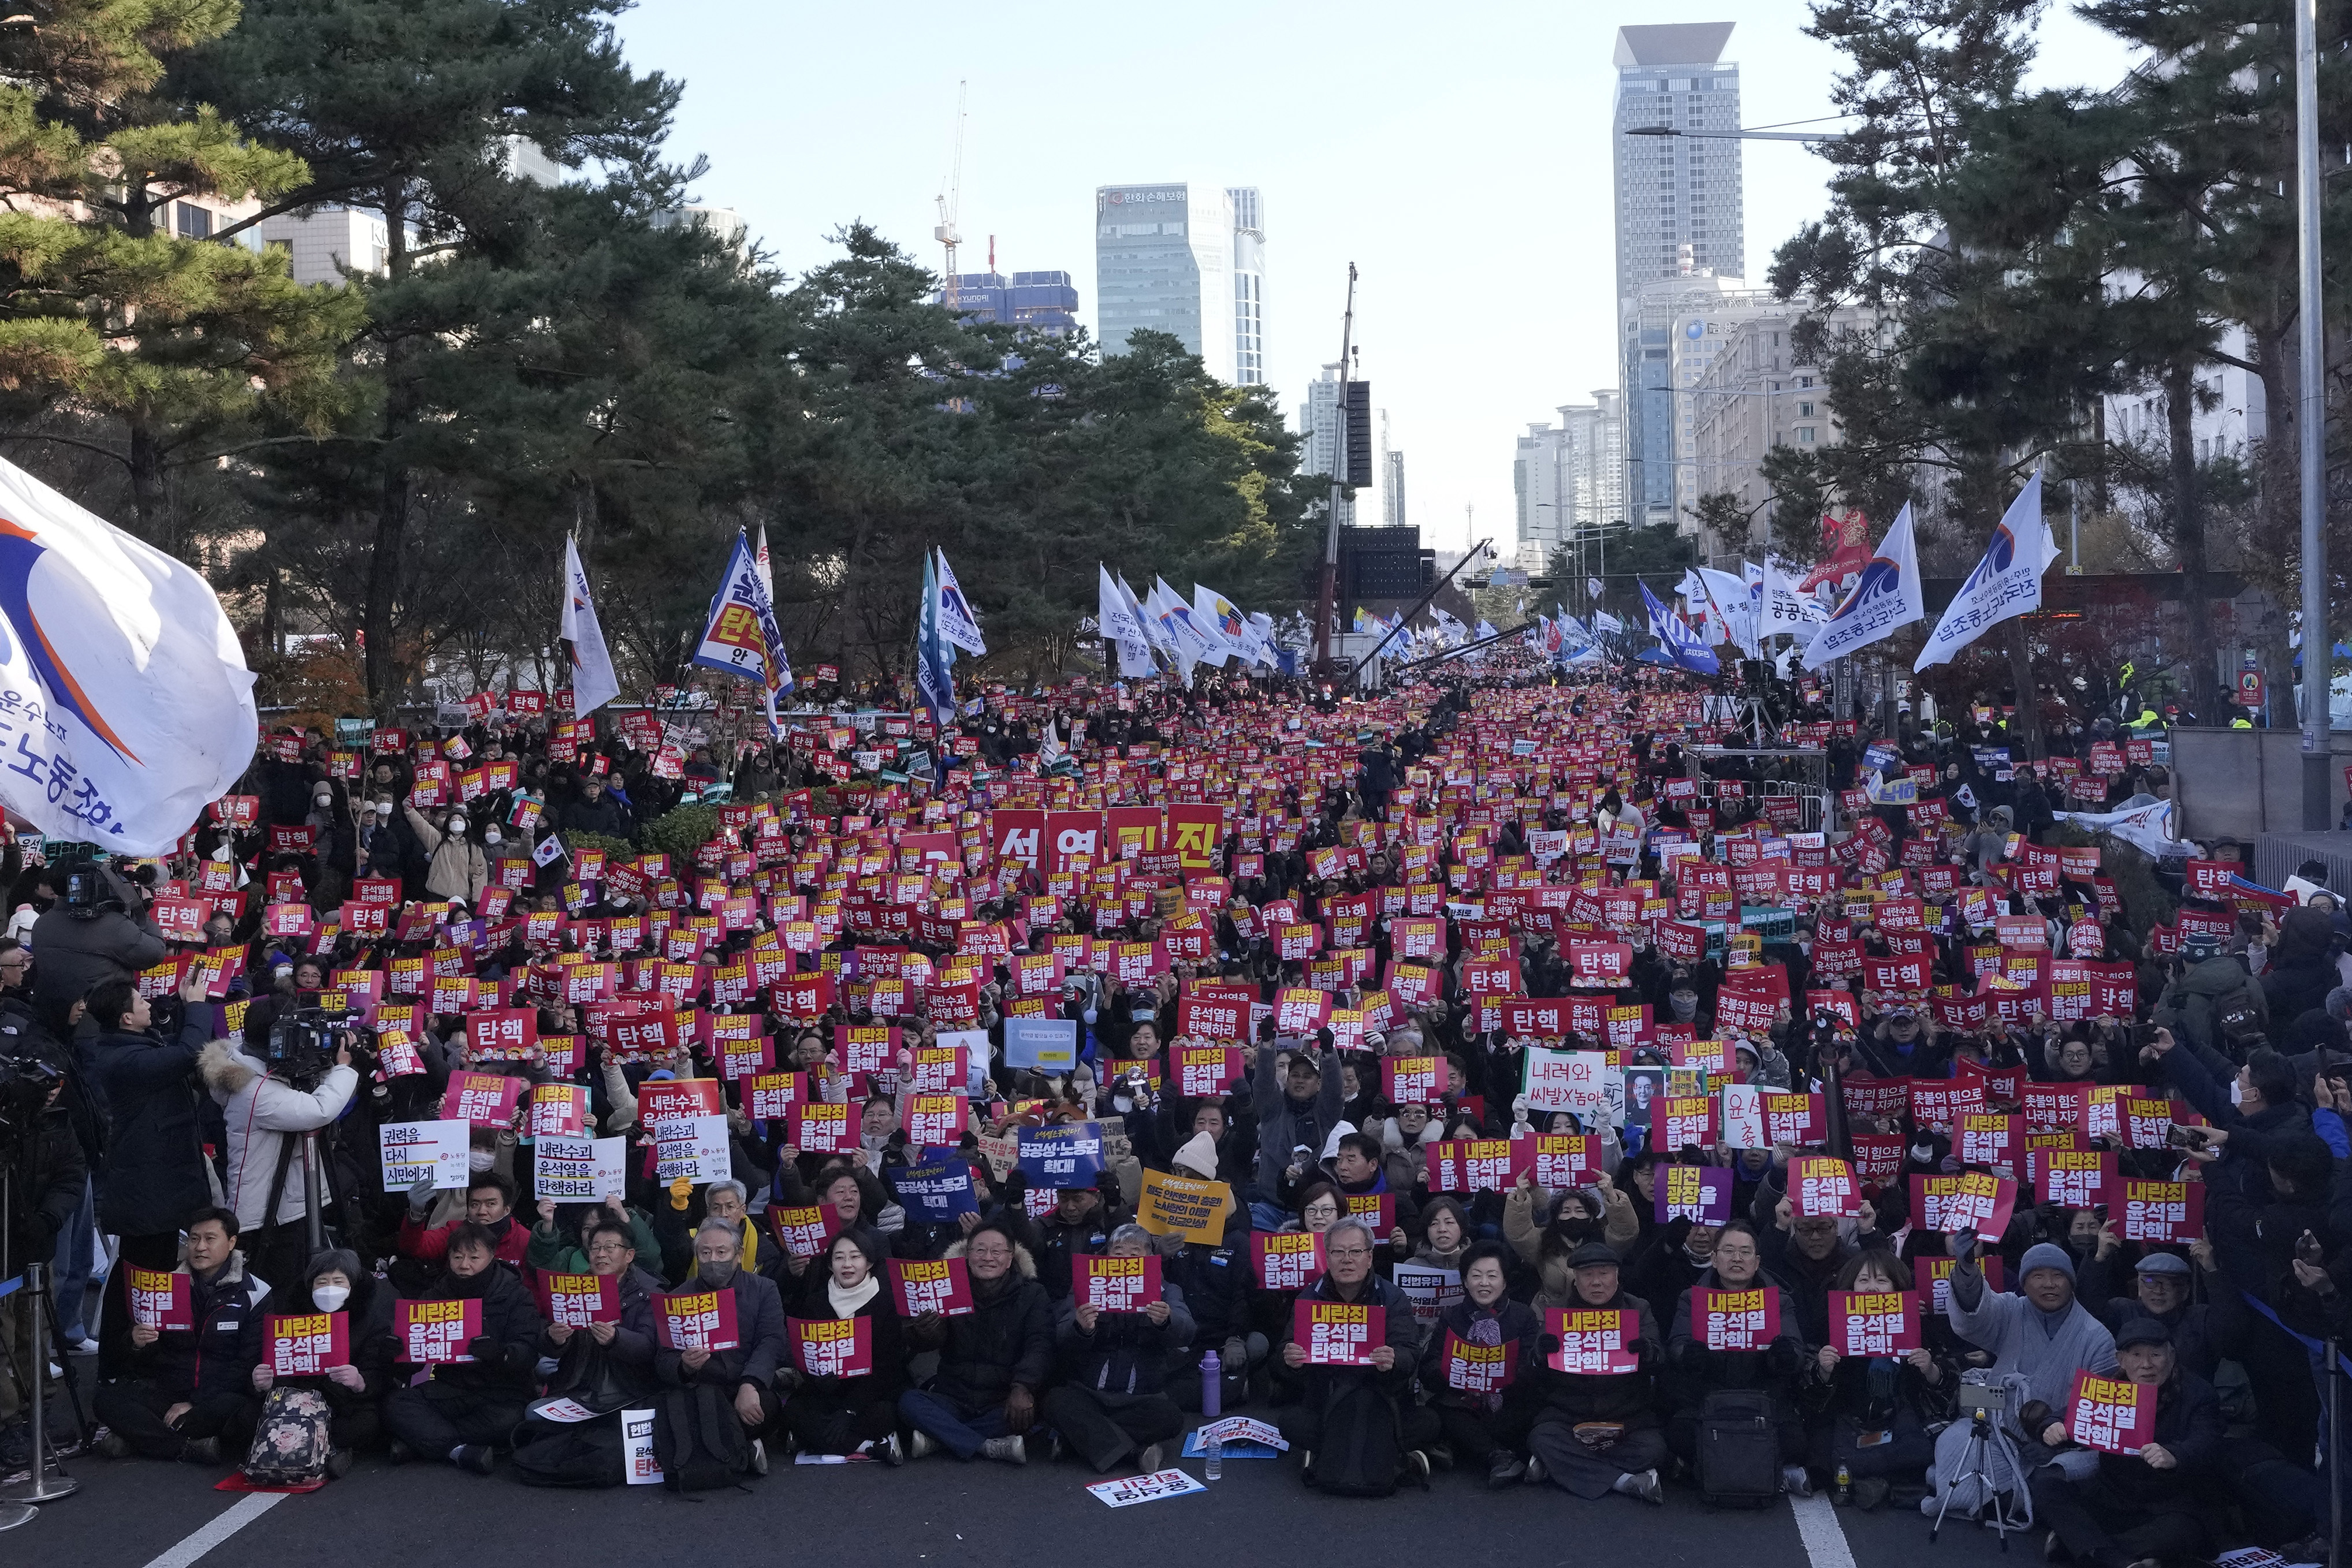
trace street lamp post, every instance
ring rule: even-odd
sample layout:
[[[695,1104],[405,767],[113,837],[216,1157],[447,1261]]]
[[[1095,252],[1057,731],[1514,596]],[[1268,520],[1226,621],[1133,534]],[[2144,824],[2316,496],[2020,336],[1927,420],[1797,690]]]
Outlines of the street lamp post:
[[[2321,202],[2316,68],[2317,0],[2295,0],[2295,67],[2300,361],[2298,382],[2303,681],[2301,746],[2304,766],[2304,830],[2321,832],[2332,828],[2332,785],[2327,757],[2334,641],[2328,617],[2328,586],[2325,532],[2325,351],[2322,286]]]

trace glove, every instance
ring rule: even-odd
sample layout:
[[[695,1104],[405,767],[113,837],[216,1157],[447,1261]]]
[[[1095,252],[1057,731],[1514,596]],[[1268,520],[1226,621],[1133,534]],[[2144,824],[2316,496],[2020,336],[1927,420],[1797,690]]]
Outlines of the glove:
[[[408,1190],[407,1202],[409,1212],[421,1220],[432,1206],[435,1191],[434,1177],[428,1176],[418,1179]]]
[[[1948,1249],[1956,1260],[1965,1261],[1976,1256],[1980,1245],[1980,1239],[1977,1231],[1971,1228],[1954,1232],[1948,1239]]]
[[[505,1358],[503,1349],[497,1338],[483,1333],[468,1343],[468,1354],[476,1363],[488,1366],[500,1365]]]

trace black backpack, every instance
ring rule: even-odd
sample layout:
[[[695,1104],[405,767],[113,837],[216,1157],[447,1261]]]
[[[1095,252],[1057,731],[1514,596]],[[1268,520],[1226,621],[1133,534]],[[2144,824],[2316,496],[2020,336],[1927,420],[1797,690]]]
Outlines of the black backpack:
[[[1337,1496],[1372,1498],[1392,1496],[1404,1464],[1399,1415],[1393,1403],[1368,1378],[1336,1379],[1324,1405],[1322,1432],[1306,1481],[1317,1490]]]
[[[556,1488],[600,1489],[623,1485],[626,1480],[625,1448],[618,1413],[578,1423],[564,1424],[530,1418],[520,1426],[511,1459],[517,1477],[526,1485]]]
[[[655,1457],[668,1490],[682,1492],[714,1490],[735,1485],[750,1468],[750,1440],[730,1402],[710,1385],[698,1385],[663,1392],[656,1400],[654,1441]]]
[[[1776,1503],[1780,1494],[1780,1461],[1776,1414],[1771,1395],[1761,1390],[1723,1389],[1707,1393],[1701,1413],[1696,1472],[1703,1500],[1712,1507],[1765,1508]]]

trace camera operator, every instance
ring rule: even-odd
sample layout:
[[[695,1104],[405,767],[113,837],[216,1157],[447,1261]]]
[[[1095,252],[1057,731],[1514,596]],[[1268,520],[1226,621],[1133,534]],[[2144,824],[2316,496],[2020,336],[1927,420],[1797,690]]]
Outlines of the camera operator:
[[[107,1280],[100,1322],[100,1376],[120,1376],[130,1353],[126,1264],[168,1271],[179,1258],[179,1234],[189,1215],[215,1202],[215,1191],[202,1134],[203,1106],[196,1074],[199,1053],[211,1032],[211,1007],[202,1000],[202,981],[192,977],[181,992],[184,1009],[177,1038],[168,1040],[154,1030],[151,1002],[127,977],[110,979],[92,988],[84,1015],[96,1034],[79,1047],[93,1093],[106,1118],[97,1218],[102,1229],[120,1238],[118,1264]]]
[[[15,1280],[28,1263],[47,1261],[55,1250],[57,1239],[79,1214],[89,1173],[71,1120],[62,1052],[52,1040],[36,1031],[20,1016],[0,1015],[0,1158],[10,1162],[6,1213],[0,1213],[0,1280]],[[26,1378],[43,1374],[49,1362],[47,1347],[31,1344],[30,1292],[20,1289],[0,1299],[0,1354],[7,1356],[9,1369],[0,1369],[0,1470],[12,1469],[29,1461],[29,1432],[20,1407]]]
[[[39,959],[35,977],[35,1003],[45,1023],[61,1038],[70,1038],[69,1010],[96,986],[110,979],[130,980],[141,970],[158,965],[169,955],[166,941],[148,911],[150,898],[146,889],[110,868],[78,860],[61,868],[64,894],[35,922],[31,940]]]
[[[257,1277],[273,1284],[299,1280],[310,1254],[306,1220],[309,1197],[301,1156],[301,1134],[329,1126],[346,1110],[360,1082],[348,1041],[338,1042],[331,1065],[320,1074],[302,1052],[273,1053],[277,1060],[268,1063],[222,1040],[205,1047],[201,1066],[205,1084],[222,1108],[227,1130],[226,1205],[237,1213],[247,1254]],[[306,1026],[300,1019],[281,1019],[272,1029],[300,1031]],[[318,1195],[322,1208],[333,1202],[331,1192]],[[315,1086],[304,1089],[299,1081],[316,1076]],[[327,1168],[324,1149],[320,1150],[320,1169]]]

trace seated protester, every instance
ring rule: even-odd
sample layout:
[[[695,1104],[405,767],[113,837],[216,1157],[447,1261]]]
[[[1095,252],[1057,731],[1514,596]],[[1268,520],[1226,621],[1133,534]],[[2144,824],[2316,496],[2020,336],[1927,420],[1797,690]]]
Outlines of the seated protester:
[[[1759,1390],[1771,1396],[1782,1461],[1783,1489],[1802,1497],[1811,1490],[1802,1464],[1805,1449],[1803,1427],[1793,1403],[1798,1379],[1803,1368],[1803,1340],[1786,1293],[1763,1271],[1755,1228],[1746,1220],[1733,1219],[1716,1236],[1710,1267],[1678,1298],[1666,1331],[1669,1355],[1664,1390],[1669,1411],[1666,1432],[1669,1448],[1682,1459],[1696,1464],[1704,1406],[1708,1394],[1726,1389]],[[1692,1331],[1693,1303],[1709,1290],[1747,1291],[1754,1289],[1769,1291],[1780,1296],[1780,1334],[1762,1351],[1712,1351]]]
[[[511,1177],[493,1170],[470,1176],[465,1196],[463,1218],[428,1228],[424,1220],[436,1195],[427,1182],[421,1182],[408,1191],[408,1207],[400,1229],[399,1246],[402,1255],[427,1262],[440,1262],[445,1259],[452,1238],[463,1224],[480,1226],[491,1239],[497,1260],[520,1267],[526,1261],[531,1240],[531,1229],[516,1223],[512,1214],[517,1188]]]
[[[805,1273],[790,1315],[803,1320],[845,1321],[862,1318],[870,1323],[871,1372],[860,1376],[813,1377],[790,1364],[779,1374],[778,1385],[791,1390],[782,1408],[783,1423],[802,1452],[828,1455],[859,1454],[897,1466],[906,1457],[898,1434],[898,1399],[907,1388],[905,1333],[878,1256],[869,1250],[870,1239],[862,1233],[845,1232],[833,1237],[824,1252],[825,1268]]]
[[[657,1383],[666,1387],[712,1387],[730,1402],[749,1439],[752,1471],[765,1475],[769,1462],[763,1438],[777,1427],[782,1406],[775,1389],[776,1375],[789,1358],[788,1327],[776,1282],[739,1267],[736,1226],[726,1219],[706,1217],[694,1232],[694,1269],[678,1286],[678,1292],[727,1290],[734,1292],[739,1348],[722,1351],[656,1349],[654,1362]]]
[[[1335,1187],[1326,1181],[1316,1181],[1299,1192],[1299,1217],[1283,1221],[1277,1234],[1318,1233],[1327,1236],[1344,1214],[1344,1205]],[[1266,1338],[1269,1347],[1279,1345],[1287,1337],[1297,1288],[1268,1290],[1257,1287],[1254,1255],[1251,1263],[1250,1316],[1257,1333]],[[1297,1392],[1296,1386],[1268,1376],[1276,1403],[1287,1403]],[[1252,1205],[1252,1213],[1255,1219],[1262,1206]],[[1256,1358],[1268,1369],[1272,1364],[1267,1358]]]
[[[1061,1378],[1041,1400],[1042,1415],[1060,1443],[1066,1443],[1100,1475],[1133,1457],[1138,1472],[1149,1474],[1162,1469],[1162,1443],[1182,1433],[1184,1417],[1164,1389],[1168,1372],[1193,1338],[1194,1327],[1180,1284],[1164,1277],[1162,1296],[1138,1312],[1106,1312],[1078,1301],[1076,1291],[1055,1306]],[[1150,1251],[1151,1236],[1139,1225],[1127,1224],[1112,1234],[1108,1256],[1139,1260]]]
[[[1421,1214],[1418,1239],[1408,1242],[1402,1227],[1391,1241],[1390,1250],[1398,1260],[1459,1272],[1473,1239],[1463,1207],[1452,1194],[1433,1197]]]
[[[726,1220],[736,1228],[739,1244],[738,1263],[740,1269],[755,1273],[764,1273],[761,1256],[762,1239],[748,1208],[748,1190],[742,1182],[728,1179],[710,1183],[702,1189],[706,1218]]]
[[[97,1450],[111,1458],[139,1457],[210,1464],[242,1460],[258,1418],[261,1402],[253,1390],[252,1372],[263,1351],[265,1284],[249,1275],[236,1243],[240,1229],[235,1214],[224,1208],[200,1208],[187,1220],[182,1272],[188,1277],[193,1331],[130,1326],[127,1375],[99,1385],[94,1400],[97,1417],[109,1430]]]
[[[804,1186],[794,1180],[790,1196],[771,1202],[791,1207],[821,1207],[828,1211],[828,1222],[838,1232],[855,1230],[861,1234],[874,1256],[883,1255],[886,1234],[869,1219],[879,1203],[879,1186],[869,1194],[868,1184],[874,1179],[851,1166],[840,1165],[820,1171],[814,1182]],[[808,1273],[809,1259],[793,1254],[787,1248],[772,1248],[764,1271],[782,1291],[789,1290],[796,1298]],[[904,1211],[894,1205],[890,1209],[900,1220],[891,1230],[903,1228]]]
[[[1181,1232],[1160,1238],[1155,1245],[1163,1256],[1163,1276],[1179,1285],[1194,1323],[1194,1344],[1198,1352],[1215,1351],[1220,1360],[1221,1406],[1234,1406],[1245,1401],[1250,1371],[1264,1364],[1269,1350],[1267,1336],[1251,1323],[1251,1290],[1255,1276],[1249,1210],[1229,1196],[1223,1233],[1214,1242],[1191,1240]],[[1171,1174],[1191,1179],[1213,1180],[1222,1156],[1213,1135],[1204,1129],[1180,1147],[1170,1162]],[[1202,1389],[1198,1377],[1175,1376],[1170,1390],[1180,1410],[1197,1412],[1202,1408]],[[1197,1354],[1189,1359],[1195,1364],[1205,1357]]]
[[[1828,1291],[1838,1287],[1833,1283],[1852,1260],[1855,1253],[1840,1238],[1841,1220],[1824,1216],[1795,1217],[1790,1200],[1783,1194],[1772,1207],[1773,1224],[1758,1231],[1764,1270],[1783,1290],[1783,1305],[1795,1312],[1799,1335],[1807,1345],[1821,1345],[1828,1340]]]
[[[939,1368],[927,1385],[908,1390],[899,1399],[900,1415],[915,1429],[910,1452],[918,1458],[943,1448],[967,1462],[977,1455],[1014,1465],[1026,1463],[1024,1436],[1036,1422],[1036,1396],[1053,1365],[1053,1306],[1035,1277],[1036,1264],[1006,1219],[987,1219],[975,1228],[962,1246],[949,1252],[965,1258],[974,1310],[950,1318],[927,1312],[907,1326],[906,1339],[910,1351],[939,1350]]]
[[[1420,1356],[1419,1379],[1440,1425],[1441,1439],[1458,1463],[1487,1466],[1489,1486],[1499,1487],[1519,1479],[1527,1469],[1522,1456],[1536,1405],[1533,1376],[1542,1321],[1536,1310],[1507,1298],[1507,1260],[1504,1247],[1495,1241],[1478,1241],[1456,1250],[1452,1262],[1437,1265],[1460,1270],[1464,1295],[1444,1304]],[[1453,1338],[1471,1345],[1517,1344],[1513,1381],[1501,1393],[1458,1389],[1448,1383],[1448,1344]],[[1433,1200],[1427,1225],[1433,1234],[1450,1221],[1448,1199]]]
[[[533,1396],[543,1324],[531,1294],[514,1271],[497,1263],[497,1239],[486,1226],[463,1222],[446,1240],[446,1268],[421,1300],[480,1300],[482,1333],[467,1346],[471,1360],[439,1366],[421,1384],[404,1381],[410,1372],[420,1370],[401,1359],[395,1385],[383,1402],[383,1424],[393,1436],[394,1462],[412,1457],[444,1458],[458,1468],[486,1476],[492,1472],[495,1448],[506,1446]]]
[[[2218,1469],[2223,1434],[2219,1402],[2211,1385],[2179,1368],[2167,1330],[2150,1318],[2128,1321],[2116,1336],[2115,1358],[2129,1382],[2157,1391],[2153,1439],[2134,1456],[2098,1452],[2095,1472],[2075,1481],[2056,1465],[2043,1466],[2031,1472],[2030,1487],[2035,1519],[2052,1528],[2051,1558],[2070,1554],[2075,1562],[2101,1568],[2202,1557],[2207,1547],[2198,1512],[2200,1485]],[[2053,1418],[2039,1435],[2043,1444],[2055,1450],[2071,1442],[2065,1421]]]
[[[1629,1288],[1643,1300],[1663,1304],[1675,1301],[1705,1275],[1712,1260],[1719,1228],[1679,1217],[1655,1228],[1649,1244],[1633,1259],[1626,1273]]]
[[[1934,1460],[1936,1445],[1927,1425],[1945,1415],[1956,1381],[1927,1348],[1916,1349],[1898,1356],[1844,1356],[1825,1342],[1815,1354],[1803,1401],[1818,1416],[1811,1425],[1809,1465],[1818,1478],[1832,1479],[1842,1469],[1853,1479],[1853,1502],[1868,1511],[1884,1504],[1895,1479],[1915,1482]],[[1892,1252],[1872,1250],[1849,1259],[1830,1286],[1839,1291],[1907,1292],[1913,1289],[1913,1270]]]
[[[540,1199],[537,1204],[538,1222],[530,1231],[524,1261],[532,1271],[569,1273],[605,1272],[596,1269],[588,1246],[595,1231],[609,1225],[625,1230],[634,1257],[633,1267],[646,1272],[657,1291],[661,1284],[656,1269],[661,1259],[660,1245],[644,1214],[626,1204],[619,1194],[608,1196],[601,1205],[560,1206],[552,1199]],[[576,1232],[563,1224],[566,1207],[578,1217]]]
[[[320,1393],[329,1407],[331,1448],[325,1473],[338,1479],[350,1469],[355,1449],[378,1446],[383,1435],[379,1401],[390,1385],[392,1372],[391,1340],[383,1328],[389,1323],[389,1296],[351,1250],[331,1248],[314,1255],[299,1286],[280,1299],[273,1295],[269,1306],[279,1314],[309,1310],[346,1313],[351,1362],[327,1368],[322,1376],[278,1378],[267,1362],[257,1359],[251,1372],[252,1387],[264,1397],[276,1386],[301,1386]]]
[[[2113,1332],[2135,1318],[2148,1318],[2165,1325],[2179,1368],[2210,1384],[2221,1355],[2210,1320],[2219,1318],[2225,1329],[2248,1314],[2242,1296],[2212,1265],[2210,1246],[2200,1245],[2210,1303],[2192,1300],[2192,1263],[2177,1253],[2154,1251],[2143,1255],[2131,1277],[2132,1293],[2095,1301],[2085,1291],[2083,1302]]]
[[[1539,1342],[1544,1358],[1532,1365],[1527,1378],[1538,1406],[1529,1432],[1528,1482],[1549,1480],[1575,1495],[1594,1501],[1614,1491],[1662,1505],[1664,1499],[1658,1470],[1670,1453],[1653,1395],[1654,1380],[1666,1355],[1654,1314],[1647,1302],[1622,1291],[1620,1254],[1602,1241],[1587,1241],[1566,1260],[1571,1294],[1563,1310],[1633,1312],[1638,1316],[1637,1370],[1622,1374],[1563,1373],[1551,1369],[1547,1359],[1559,1345],[1547,1328]]]
[[[1505,1200],[1502,1234],[1522,1263],[1536,1271],[1536,1288],[1530,1303],[1539,1312],[1573,1305],[1569,1259],[1589,1242],[1601,1242],[1613,1248],[1631,1244],[1639,1233],[1628,1212],[1625,1197],[1602,1173],[1597,1187],[1568,1189],[1550,1196],[1524,1173]]]
[[[1370,1367],[1308,1366],[1307,1348],[1296,1342],[1296,1312],[1285,1325],[1273,1375],[1276,1385],[1291,1392],[1290,1405],[1276,1420],[1279,1429],[1300,1458],[1307,1483],[1315,1484],[1314,1453],[1325,1446],[1344,1450],[1354,1447],[1350,1434],[1332,1429],[1332,1422],[1376,1419],[1397,1423],[1398,1441],[1404,1453],[1404,1475],[1425,1481],[1431,1467],[1426,1450],[1440,1436],[1439,1417],[1411,1401],[1421,1337],[1409,1298],[1393,1282],[1372,1272],[1379,1244],[1370,1225],[1357,1218],[1338,1220],[1326,1235],[1327,1272],[1297,1293],[1297,1299],[1380,1306],[1384,1312],[1384,1343],[1371,1348]],[[1357,1396],[1368,1389],[1377,1396],[1368,1405]]]
[[[652,1298],[662,1291],[661,1282],[640,1264],[640,1239],[635,1228],[601,1207],[588,1222],[583,1254],[585,1269],[552,1269],[550,1272],[591,1273],[615,1281],[619,1321],[577,1326],[552,1322],[546,1328],[540,1352],[558,1362],[546,1387],[551,1395],[564,1395],[600,1411],[616,1409],[653,1393],[656,1333]]]
[[[1996,1377],[2017,1373],[2028,1381],[2028,1398],[2055,1410],[2064,1408],[2077,1370],[2113,1374],[2116,1364],[2113,1336],[2074,1297],[2074,1265],[2065,1249],[2045,1241],[2028,1249],[2019,1263],[2017,1293],[1990,1291],[1977,1256],[1980,1240],[1973,1229],[1962,1229],[1948,1239],[1956,1261],[1950,1275],[1947,1317],[1961,1340],[1993,1355],[1989,1371]]]
[[[1030,1246],[1036,1263],[1036,1276],[1050,1299],[1058,1303],[1071,1295],[1074,1256],[1101,1254],[1107,1249],[1110,1236],[1125,1218],[1116,1195],[1116,1184],[1107,1173],[1101,1179],[1103,1186],[1061,1187],[1055,1208],[1034,1222]]]
[[[1341,1196],[1343,1210],[1349,1198],[1391,1193],[1395,1196],[1395,1226],[1390,1235],[1381,1239],[1394,1248],[1417,1227],[1418,1208],[1411,1191],[1393,1188],[1385,1167],[1385,1152],[1378,1137],[1350,1130],[1336,1131],[1325,1163],[1330,1177]]]

